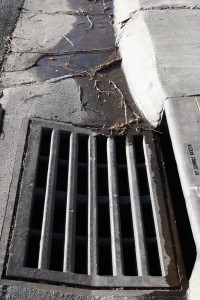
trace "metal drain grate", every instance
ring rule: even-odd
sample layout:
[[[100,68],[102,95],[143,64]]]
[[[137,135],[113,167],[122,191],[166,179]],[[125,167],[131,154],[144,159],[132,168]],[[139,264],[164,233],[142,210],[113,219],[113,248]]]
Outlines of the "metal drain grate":
[[[179,283],[171,238],[154,142],[150,132],[144,135],[136,135],[105,137],[84,129],[80,129],[43,122],[32,120],[24,171],[19,196],[15,227],[12,240],[8,262],[7,276],[16,278],[86,286],[107,288],[116,287],[142,288],[169,287],[179,286]]]

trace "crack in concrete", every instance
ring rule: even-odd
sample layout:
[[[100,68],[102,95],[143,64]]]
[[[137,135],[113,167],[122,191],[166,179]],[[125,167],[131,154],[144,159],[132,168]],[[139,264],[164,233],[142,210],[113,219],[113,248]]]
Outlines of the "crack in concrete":
[[[89,49],[87,50],[83,49],[71,51],[64,51],[60,52],[54,51],[55,52],[47,51],[12,51],[9,53],[13,54],[11,53],[28,54],[39,54],[45,56],[51,55],[52,56],[57,56],[72,55],[79,54],[92,53],[96,53],[107,52],[114,51],[118,50],[118,47],[114,46],[116,47],[111,47],[105,48]]]
[[[43,83],[57,83],[61,81],[66,79],[78,77],[82,77],[81,75],[73,74],[69,75],[66,75],[55,78],[54,78],[40,82]]]
[[[5,86],[0,87],[2,91],[3,90],[4,90],[12,88],[16,88],[22,86],[29,86],[33,84],[37,84],[42,83],[44,82],[31,81],[27,81],[29,82],[24,82],[20,84],[21,83],[17,84],[16,84]]]
[[[84,77],[80,74],[72,74],[70,75],[66,75],[42,81],[34,81],[24,82],[20,84],[16,84],[12,85],[6,87],[6,86],[3,87],[4,91],[6,89],[15,88],[23,86],[26,86],[37,85],[49,83],[51,84],[53,83],[57,83],[63,80],[72,78],[81,77],[81,78]]]
[[[124,130],[125,129],[131,131],[140,132],[145,131],[149,131],[160,132],[155,130],[150,126],[148,127],[139,127],[138,124],[137,120],[132,119],[129,123],[129,124],[124,123],[119,126],[116,125],[116,122],[112,124],[108,125],[103,124],[105,125],[89,124],[91,123],[86,124],[82,124],[74,122],[68,121],[69,122],[58,121],[56,117],[55,119],[53,116],[52,121],[54,121],[61,125],[63,124],[64,125],[74,126],[75,127],[88,129],[97,133],[101,132],[100,133],[105,135],[108,136],[108,137],[113,135],[113,132],[123,132]],[[48,121],[50,120],[36,115],[35,114],[33,118],[39,119],[44,121]],[[75,112],[76,110],[74,111],[72,111],[71,114]]]
[[[36,98],[42,98],[44,96],[50,95],[50,93],[45,93],[43,94],[36,94],[30,97],[25,99],[24,102],[24,103],[28,103],[27,102]]]
[[[188,9],[186,10],[200,9],[200,4],[199,6],[195,5],[196,6],[188,5],[163,5],[159,6],[155,6],[143,7],[140,9],[141,11],[152,10],[167,10],[165,9],[173,10],[177,10]]]
[[[155,11],[172,10],[200,10],[200,4],[199,6],[197,5],[193,6],[189,5],[160,5],[162,6],[157,6],[141,7],[141,8],[130,13],[129,17],[128,18],[124,20],[119,22],[118,24],[121,24],[121,28],[122,28],[127,25],[128,22],[137,14],[144,11]]]
[[[85,11],[81,14],[75,11],[67,11],[65,12],[61,11],[57,11],[55,12],[34,12],[33,15],[28,18],[29,19],[37,15],[47,15],[51,16],[58,15],[67,15],[78,16],[83,17],[88,15],[95,16],[105,16],[105,13],[94,13]],[[29,11],[25,10],[27,11],[23,13],[29,12]],[[107,15],[111,15],[113,14],[109,14]]]
[[[2,104],[0,104],[0,137],[3,135],[4,136],[3,126],[4,124],[5,111],[2,107]]]

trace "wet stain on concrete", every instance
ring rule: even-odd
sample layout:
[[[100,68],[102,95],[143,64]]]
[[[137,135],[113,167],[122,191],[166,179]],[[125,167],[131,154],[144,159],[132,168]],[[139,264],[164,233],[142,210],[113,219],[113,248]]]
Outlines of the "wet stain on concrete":
[[[77,86],[81,87],[80,102],[84,103],[82,109],[91,114],[96,114],[99,125],[105,126],[109,124],[122,124],[126,125],[131,123],[135,128],[149,126],[141,116],[131,96],[119,61],[120,55],[115,44],[115,38],[113,28],[113,10],[112,1],[76,1],[69,0],[71,14],[76,14],[76,21],[72,29],[66,36],[62,36],[60,42],[53,49],[49,49],[50,52],[58,53],[58,55],[44,55],[39,58],[30,71],[37,74],[42,81],[70,74],[75,75]],[[59,53],[81,50],[90,50],[99,48],[98,52],[79,53],[67,55],[59,55]],[[103,68],[97,72],[94,71],[98,69],[107,64],[110,66],[106,68]],[[80,114],[80,111],[73,111],[74,114]],[[100,49],[111,49],[105,52]]]

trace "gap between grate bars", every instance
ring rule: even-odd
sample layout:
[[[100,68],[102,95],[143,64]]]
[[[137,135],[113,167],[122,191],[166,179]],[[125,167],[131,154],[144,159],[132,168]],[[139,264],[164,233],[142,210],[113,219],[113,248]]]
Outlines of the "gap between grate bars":
[[[112,269],[112,276],[124,275],[124,265],[123,242],[128,247],[134,234],[134,244],[132,248],[132,256],[136,256],[136,260],[137,276],[144,276],[151,275],[151,270],[149,268],[149,260],[147,248],[147,244],[153,246],[156,254],[157,250],[157,239],[159,239],[159,234],[145,237],[144,224],[144,219],[142,213],[142,205],[141,201],[147,201],[150,209],[151,203],[149,194],[141,195],[138,180],[143,181],[142,185],[146,179],[141,176],[146,176],[145,172],[146,166],[145,161],[137,165],[136,160],[134,140],[131,145],[124,139],[124,153],[118,155],[126,155],[127,161],[122,164],[118,163],[116,159],[116,148],[115,141],[118,137],[107,138],[107,164],[97,165],[97,145],[96,141],[99,137],[85,135],[81,137],[88,140],[88,165],[78,161],[78,152],[81,151],[81,142],[78,134],[71,133],[69,140],[69,151],[68,167],[68,176],[66,210],[65,233],[62,237],[52,231],[54,211],[55,194],[61,192],[56,190],[57,170],[60,135],[58,130],[53,130],[51,136],[50,149],[45,196],[41,235],[40,239],[38,265],[38,269],[50,269],[51,240],[53,235],[58,236],[54,238],[64,238],[63,271],[68,273],[75,272],[76,243],[87,243],[88,255],[83,259],[87,260],[87,270],[85,269],[84,273],[90,275],[92,274],[97,275],[99,270],[98,261],[98,243],[107,243],[106,238],[98,239],[98,205],[97,172],[99,168],[104,168],[108,175],[108,194],[104,196],[104,200],[99,196],[99,201],[105,200],[105,196],[109,202],[110,233],[111,245]],[[85,176],[88,176],[88,204],[85,198],[85,206],[88,206],[88,233],[86,236],[76,236],[76,212],[77,200],[81,198],[81,194],[78,195],[77,186],[78,168],[85,168]],[[121,231],[121,226],[127,216],[120,216],[120,198],[122,203],[121,207],[130,201],[131,207],[131,216],[133,229],[132,237],[123,238]],[[127,172],[128,182],[127,189],[130,190],[130,195],[119,195],[118,188],[118,174],[123,171]],[[157,273],[152,275],[160,275],[160,265],[164,265],[161,254],[156,263]],[[138,177],[137,169],[143,170],[143,174]],[[155,227],[155,217],[154,219],[154,226],[152,221],[147,226]],[[127,177],[119,178],[126,181]],[[147,224],[151,217],[147,217]],[[62,179],[67,181],[67,177]],[[155,262],[155,254],[153,257]],[[162,276],[165,275],[163,271]]]

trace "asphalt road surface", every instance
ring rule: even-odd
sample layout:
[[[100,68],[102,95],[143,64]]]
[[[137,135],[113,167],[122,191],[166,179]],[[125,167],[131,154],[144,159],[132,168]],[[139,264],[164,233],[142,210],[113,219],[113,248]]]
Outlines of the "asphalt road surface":
[[[24,1],[25,0],[1,0],[0,3],[0,63],[2,63],[3,57],[5,52],[6,44],[6,40],[7,38],[11,33],[14,28],[15,25],[18,17],[21,11]]]

